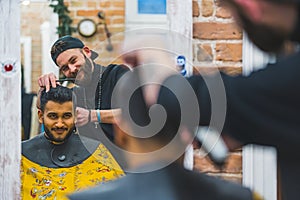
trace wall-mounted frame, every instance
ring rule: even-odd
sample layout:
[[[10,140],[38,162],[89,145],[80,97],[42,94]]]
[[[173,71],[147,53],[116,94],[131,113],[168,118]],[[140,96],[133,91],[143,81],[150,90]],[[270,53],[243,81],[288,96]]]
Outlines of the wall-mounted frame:
[[[168,1],[166,0],[126,0],[125,22],[126,26],[126,30],[135,29],[136,27],[140,28],[144,27],[151,28],[162,28],[164,29],[168,27],[167,20],[167,11]],[[161,5],[158,10],[157,5]]]

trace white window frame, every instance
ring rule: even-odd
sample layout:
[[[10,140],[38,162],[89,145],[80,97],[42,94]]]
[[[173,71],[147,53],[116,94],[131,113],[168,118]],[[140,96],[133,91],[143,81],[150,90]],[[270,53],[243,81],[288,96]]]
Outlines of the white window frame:
[[[28,93],[29,93],[32,91],[31,86],[32,76],[31,78],[32,68],[32,38],[28,36],[22,36],[20,40],[21,44],[23,47],[23,57],[24,55],[23,62],[24,60],[23,67],[23,76],[25,92]]]
[[[136,0],[125,0],[125,22],[126,30],[130,30],[138,28],[160,28],[164,29],[168,28],[167,14],[139,14],[138,11],[138,1]],[[168,9],[168,0],[167,1],[167,11]]]
[[[243,148],[243,184],[249,187],[255,191],[262,195],[265,200],[277,200],[277,161],[276,150],[275,148],[255,145],[249,145]],[[251,72],[263,67],[266,63],[275,61],[273,57],[261,51],[250,41],[244,32],[243,43],[243,74],[246,76],[250,74]]]
[[[186,56],[186,65],[187,75],[191,75],[193,70],[192,47],[192,29],[193,25],[192,16],[192,0],[185,0],[184,3],[180,0],[167,0],[167,10],[166,14],[139,14],[137,0],[125,0],[125,26],[127,31],[144,28],[155,28],[167,30],[171,30],[178,34],[174,34],[174,37],[178,36],[180,37],[174,38],[174,46],[173,48],[177,50],[181,50],[181,52],[175,52],[178,54]],[[186,149],[185,159],[184,162],[185,168],[192,170],[193,168],[193,150],[192,145]],[[179,48],[175,45],[180,45],[180,48]],[[184,47],[181,45],[186,44]],[[174,65],[175,63],[175,57],[174,59]]]

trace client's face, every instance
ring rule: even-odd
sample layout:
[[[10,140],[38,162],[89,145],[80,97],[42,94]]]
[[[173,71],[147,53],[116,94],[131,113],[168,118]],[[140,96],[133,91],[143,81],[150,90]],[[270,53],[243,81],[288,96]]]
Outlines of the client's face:
[[[73,110],[73,105],[72,101],[66,102],[61,104],[56,102],[50,101],[48,101],[45,106],[44,112],[39,113],[39,117],[40,123],[43,123],[45,129],[46,135],[51,141],[56,142],[63,142],[67,136],[68,136],[73,132],[75,125],[75,118]]]

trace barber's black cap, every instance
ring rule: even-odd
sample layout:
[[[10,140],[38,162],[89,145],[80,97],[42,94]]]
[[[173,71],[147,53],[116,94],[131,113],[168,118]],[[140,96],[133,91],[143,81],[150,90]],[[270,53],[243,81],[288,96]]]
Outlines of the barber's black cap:
[[[84,47],[85,46],[83,42],[80,39],[72,37],[73,36],[67,35],[58,39],[52,46],[51,51],[51,55],[52,59],[55,63],[57,66],[57,64],[56,60],[59,55],[60,54],[65,51],[69,49],[80,48],[80,49]],[[92,54],[91,59],[93,60],[98,57],[98,54],[96,52],[92,51]]]

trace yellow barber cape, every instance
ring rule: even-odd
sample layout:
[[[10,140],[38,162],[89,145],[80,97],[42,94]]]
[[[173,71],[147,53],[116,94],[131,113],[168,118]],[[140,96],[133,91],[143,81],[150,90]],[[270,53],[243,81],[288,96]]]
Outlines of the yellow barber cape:
[[[108,151],[104,145],[100,144],[94,153],[80,164],[66,168],[50,168],[39,165],[29,160],[22,155],[21,166],[21,198],[25,200],[37,199],[38,200],[53,200],[63,200],[67,199],[66,195],[73,192],[83,189],[90,186],[94,186],[115,179],[124,175],[124,173],[109,151]]]

